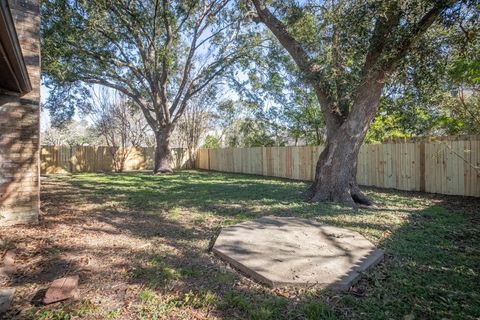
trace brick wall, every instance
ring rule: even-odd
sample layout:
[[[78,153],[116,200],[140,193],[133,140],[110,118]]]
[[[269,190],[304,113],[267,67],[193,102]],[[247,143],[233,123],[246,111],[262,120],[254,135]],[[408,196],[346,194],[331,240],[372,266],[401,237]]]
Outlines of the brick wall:
[[[0,95],[0,226],[20,223],[37,222],[39,213],[39,129],[40,109],[39,105],[40,97],[40,44],[39,25],[40,21],[39,6],[39,0],[9,0],[10,7],[21,46],[33,90],[27,94],[20,97],[12,95]]]

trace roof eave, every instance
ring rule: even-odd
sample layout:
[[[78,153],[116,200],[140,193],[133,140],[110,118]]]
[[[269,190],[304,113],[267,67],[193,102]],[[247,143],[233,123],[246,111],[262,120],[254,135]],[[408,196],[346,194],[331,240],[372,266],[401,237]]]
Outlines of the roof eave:
[[[32,87],[28,73],[20,44],[16,30],[14,21],[12,17],[10,9],[8,5],[8,1],[0,1],[0,58],[4,60],[7,66],[6,68],[10,71],[10,83],[13,82],[12,87],[8,88],[2,88],[12,91],[14,91],[22,95],[31,91]]]

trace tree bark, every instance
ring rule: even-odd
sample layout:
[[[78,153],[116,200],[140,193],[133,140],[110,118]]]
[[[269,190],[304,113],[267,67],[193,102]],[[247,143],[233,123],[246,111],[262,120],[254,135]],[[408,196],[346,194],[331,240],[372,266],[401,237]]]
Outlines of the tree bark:
[[[379,101],[384,84],[385,72],[377,70],[369,73],[365,81],[358,89],[352,111],[342,123],[331,121],[332,125],[327,128],[327,136],[325,148],[320,155],[316,167],[315,179],[306,193],[308,200],[313,202],[324,201],[338,202],[353,205],[357,204],[368,205],[373,204],[360,190],[356,179],[358,154],[370,124],[378,110]],[[323,114],[327,118],[336,116],[327,111]]]
[[[315,177],[314,181],[306,193],[307,199],[312,202],[333,201],[353,205],[357,204],[370,205],[373,203],[360,191],[356,179],[358,153],[364,137],[352,137],[342,134],[341,129],[333,138],[327,139],[325,148],[321,153],[317,162]]]
[[[154,174],[169,174],[174,172],[171,166],[172,161],[170,147],[170,137],[172,129],[170,125],[161,129],[155,133],[156,145],[154,159],[154,166],[153,170]]]

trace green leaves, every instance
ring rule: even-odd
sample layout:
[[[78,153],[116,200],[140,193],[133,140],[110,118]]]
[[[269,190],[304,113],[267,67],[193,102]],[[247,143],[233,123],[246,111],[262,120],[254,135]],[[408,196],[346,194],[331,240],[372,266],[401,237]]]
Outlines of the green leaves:
[[[462,59],[460,58],[454,61],[453,61],[449,69],[449,74],[453,81],[469,85],[480,85],[480,60],[466,59]]]
[[[100,85],[112,88],[125,94],[141,108],[152,130],[156,131],[165,125],[175,123],[183,113],[191,98],[201,92],[225,73],[245,51],[239,45],[239,16],[228,0],[174,1],[163,1],[159,0],[143,1],[120,0],[116,1],[98,0],[43,0],[42,5],[42,72],[49,85],[70,87],[81,86],[85,84]],[[67,100],[62,105],[49,105],[56,108],[76,109],[77,105],[73,100]],[[72,112],[62,113],[69,117]]]

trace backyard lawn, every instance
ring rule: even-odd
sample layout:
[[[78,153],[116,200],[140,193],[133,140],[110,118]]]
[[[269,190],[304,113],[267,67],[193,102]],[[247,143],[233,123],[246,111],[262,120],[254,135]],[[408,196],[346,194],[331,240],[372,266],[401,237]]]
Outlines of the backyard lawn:
[[[480,315],[480,199],[426,195],[404,192],[367,189],[367,194],[378,203],[374,208],[354,210],[334,204],[310,204],[303,201],[301,193],[306,187],[305,183],[253,176],[195,171],[184,171],[168,176],[154,176],[148,173],[104,174],[81,174],[70,176],[50,176],[42,178],[42,216],[38,227],[15,226],[5,230],[0,254],[10,248],[16,248],[20,269],[8,285],[18,288],[13,308],[6,318],[29,319],[341,319],[478,319]],[[291,290],[266,288],[237,273],[209,252],[209,246],[222,227],[265,215],[299,216],[358,231],[385,251],[385,261],[366,274],[358,284],[345,293],[311,289]],[[60,277],[79,274],[81,296],[78,301],[46,306],[37,305],[38,298],[51,281]]]

